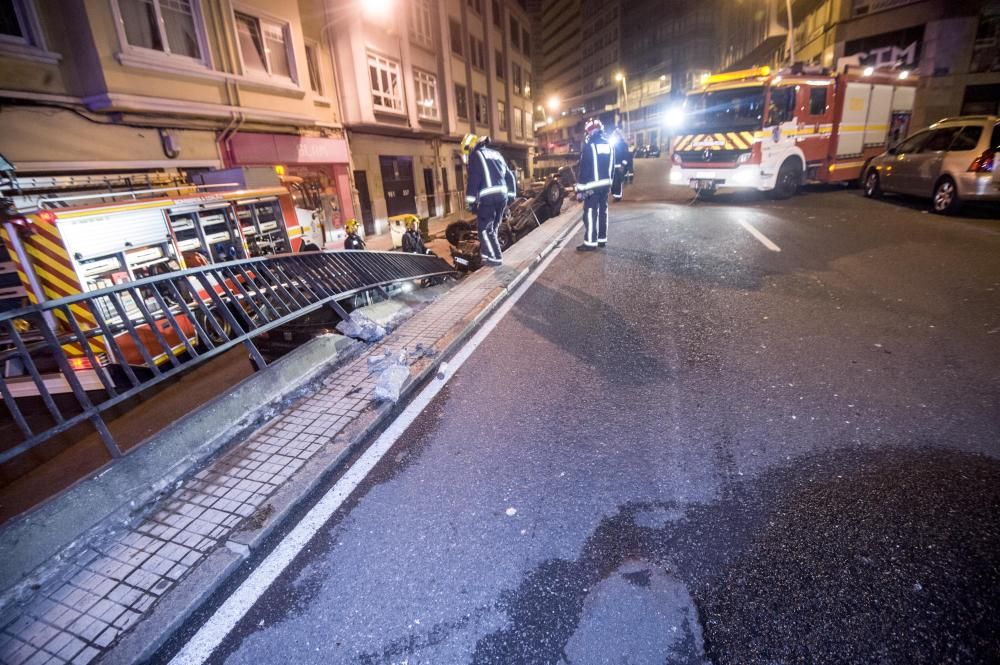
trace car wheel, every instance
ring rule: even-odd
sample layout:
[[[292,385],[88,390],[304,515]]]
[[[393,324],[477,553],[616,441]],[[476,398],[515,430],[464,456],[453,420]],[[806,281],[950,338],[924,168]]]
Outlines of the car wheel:
[[[942,214],[953,214],[957,212],[960,206],[960,201],[955,182],[951,178],[947,176],[939,180],[934,190],[932,202],[932,208],[935,213]]]
[[[545,187],[543,197],[544,202],[550,206],[550,208],[557,208],[561,202],[563,195],[562,187],[560,186],[559,182],[552,180]]]
[[[876,199],[881,198],[882,194],[882,191],[878,174],[875,169],[870,169],[867,173],[864,179],[864,195],[869,198]]]
[[[462,221],[449,224],[445,232],[446,238],[451,245],[458,245],[462,239],[463,235],[473,230],[473,225],[468,222],[460,222]]]
[[[799,160],[794,158],[785,161],[780,168],[777,177],[775,187],[772,193],[772,197],[776,199],[787,199],[796,194],[802,182],[802,168]]]

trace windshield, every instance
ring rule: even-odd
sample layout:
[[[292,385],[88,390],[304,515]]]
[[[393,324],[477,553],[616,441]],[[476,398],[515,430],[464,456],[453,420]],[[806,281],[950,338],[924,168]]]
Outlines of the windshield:
[[[764,88],[760,86],[700,92],[689,95],[685,104],[686,125],[688,129],[695,131],[725,131],[757,129],[761,128],[764,109]]]

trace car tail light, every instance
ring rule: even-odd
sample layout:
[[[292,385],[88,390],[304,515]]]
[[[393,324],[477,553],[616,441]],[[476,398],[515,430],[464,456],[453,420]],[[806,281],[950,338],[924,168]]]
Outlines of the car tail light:
[[[681,165],[683,162],[681,155],[677,152],[674,152],[672,159],[673,163],[676,164]]]
[[[75,371],[80,371],[93,369],[91,361],[87,358],[69,358],[69,364],[71,369]]]
[[[975,159],[970,165],[968,169],[969,172],[974,172],[985,173],[992,172],[994,168],[995,151],[991,149],[988,149]]]

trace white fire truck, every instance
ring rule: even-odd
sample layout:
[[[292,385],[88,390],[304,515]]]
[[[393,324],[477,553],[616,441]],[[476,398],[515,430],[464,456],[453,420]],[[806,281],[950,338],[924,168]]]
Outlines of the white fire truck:
[[[777,199],[792,196],[804,181],[839,182],[858,179],[866,162],[906,136],[913,105],[916,83],[907,71],[881,72],[866,68],[831,74],[822,69],[799,67],[776,72],[767,67],[706,76],[700,89],[689,93],[682,108],[675,111],[670,118],[675,135],[670,183],[687,185],[706,195],[728,189],[753,189],[772,193]]]

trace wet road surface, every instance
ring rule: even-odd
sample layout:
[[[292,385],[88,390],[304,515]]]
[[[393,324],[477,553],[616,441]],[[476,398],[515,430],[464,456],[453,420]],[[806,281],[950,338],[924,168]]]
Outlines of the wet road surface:
[[[209,663],[740,663],[987,663],[1000,661],[1000,250],[1000,224],[988,219],[934,217],[903,201],[865,201],[856,191],[816,190],[786,202],[735,196],[685,207],[686,191],[657,195],[656,162],[647,162],[629,201],[612,207],[610,246],[600,253],[562,252],[359,488],[355,495],[237,626]],[[781,250],[770,249],[746,227],[751,226]]]

